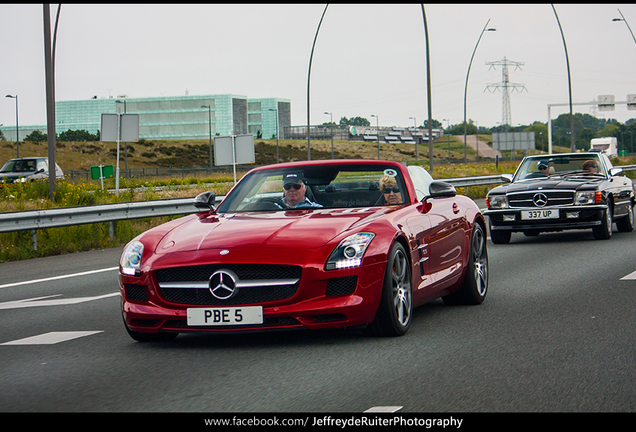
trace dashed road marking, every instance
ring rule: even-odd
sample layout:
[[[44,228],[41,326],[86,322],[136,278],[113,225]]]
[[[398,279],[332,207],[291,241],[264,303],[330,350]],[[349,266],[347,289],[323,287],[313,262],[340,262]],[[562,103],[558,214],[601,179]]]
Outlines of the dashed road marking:
[[[104,331],[71,331],[67,332],[51,332],[40,335],[30,337],[4,343],[0,345],[49,345],[67,341],[103,332]]]
[[[393,413],[403,408],[403,406],[376,406],[363,411],[366,413]]]
[[[627,275],[620,279],[621,280],[636,280],[636,271],[633,272]]]
[[[108,294],[90,297],[66,298],[50,299],[50,297],[58,297],[59,295],[12,301],[0,303],[0,310],[15,309],[32,307],[53,306],[70,305],[82,303],[117,296],[121,294],[117,292]]]
[[[12,287],[16,286],[32,284],[37,283],[63,279],[68,278],[89,275],[109,271],[117,270],[120,267],[111,267],[107,268],[89,271],[77,273],[45,278],[26,281],[11,283],[0,285],[0,289]]]

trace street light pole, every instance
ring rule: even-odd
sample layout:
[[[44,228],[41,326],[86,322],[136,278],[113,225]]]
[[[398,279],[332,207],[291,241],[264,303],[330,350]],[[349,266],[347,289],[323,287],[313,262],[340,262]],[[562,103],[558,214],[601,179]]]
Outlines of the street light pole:
[[[421,4],[425,35],[426,49],[426,66],[427,88],[428,110],[428,133],[429,155],[429,170],[432,172],[434,168],[433,163],[433,150],[432,127],[432,100],[431,79],[430,56],[430,51],[427,22],[425,12],[424,4]]]
[[[571,145],[571,152],[575,152],[575,141],[574,126],[572,106],[572,93],[571,80],[569,59],[566,42],[559,18],[555,8],[552,4],[552,8],[554,12],[562,37],[565,52],[567,68],[568,79],[569,91],[570,125]]]
[[[376,119],[376,136],[377,140],[378,156],[378,161],[380,158],[380,154],[379,135],[379,116],[375,115],[370,115],[370,117],[375,117]]]
[[[279,124],[278,113],[278,109],[274,109],[270,108],[269,111],[275,111],[276,113],[276,146],[277,150],[276,155],[276,162],[279,163]]]
[[[212,145],[211,121],[211,105],[202,105],[201,108],[206,108],[208,109],[209,117],[209,143],[210,163],[210,173],[212,173],[213,167]]]
[[[18,95],[13,95],[7,94],[6,97],[9,98],[13,98],[15,99],[16,109],[16,142],[17,156],[15,157],[19,158],[19,134],[18,113]]]
[[[611,21],[624,21],[628,28],[633,38],[635,43],[636,43],[636,38],[629,25],[627,21],[624,17],[620,9],[617,9],[622,18],[615,18]]]
[[[416,139],[415,140],[414,138],[415,144],[415,151],[416,163],[418,160],[418,143]],[[415,117],[409,117],[409,119],[413,119],[414,121],[414,132],[413,137],[415,138],[415,132],[417,132],[417,122]]]
[[[331,143],[331,147],[332,159],[334,159],[334,153],[333,134],[333,117],[331,112],[324,112],[324,114],[330,115],[330,127]]]
[[[308,72],[307,85],[307,159],[311,160],[310,142],[311,138],[310,119],[310,81],[312,60],[316,42],[321,25],[328,7],[328,3],[324,9],[315,35],[310,56]]]
[[[450,164],[450,133],[447,134],[448,148],[448,161]],[[449,130],[444,132],[450,132],[450,126],[449,119],[444,119],[442,120],[447,122],[447,128]]]
[[[125,168],[126,178],[128,178],[127,156],[127,142],[124,142],[124,147],[125,147],[124,151],[125,161]],[[119,100],[114,101],[117,103],[123,103],[124,105],[124,114],[128,113],[127,112],[127,103],[125,100],[121,101]]]
[[[497,31],[493,28],[487,28],[490,21],[489,19],[481,32],[474,49],[470,60],[466,76],[464,96],[464,141],[465,147],[464,162],[466,162],[467,156],[467,145],[466,141],[467,137],[467,117],[466,113],[467,109],[467,88],[470,69],[478,46],[481,39],[485,31]],[[479,155],[477,152],[477,157],[479,160]]]

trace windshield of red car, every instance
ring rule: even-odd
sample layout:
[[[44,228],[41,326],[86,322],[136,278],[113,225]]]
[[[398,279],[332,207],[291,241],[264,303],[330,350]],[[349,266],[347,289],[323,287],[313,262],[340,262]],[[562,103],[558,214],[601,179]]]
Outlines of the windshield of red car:
[[[246,175],[227,196],[216,211],[220,213],[287,210],[292,209],[307,209],[365,207],[381,205],[398,205],[408,201],[408,196],[401,171],[390,165],[338,165],[318,166],[312,165],[293,168],[275,168],[264,170],[254,170]],[[291,197],[292,192],[296,192],[295,199],[301,194],[302,204],[297,204]],[[292,178],[289,185],[285,186],[284,181],[288,177]],[[297,177],[300,181],[292,180]]]

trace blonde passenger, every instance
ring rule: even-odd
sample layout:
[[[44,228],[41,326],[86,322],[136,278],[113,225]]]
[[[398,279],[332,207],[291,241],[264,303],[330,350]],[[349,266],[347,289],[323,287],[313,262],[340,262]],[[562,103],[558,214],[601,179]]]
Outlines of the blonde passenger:
[[[380,180],[380,191],[382,192],[385,203],[391,205],[402,204],[403,200],[401,194],[400,189],[397,184],[395,177],[384,175]]]

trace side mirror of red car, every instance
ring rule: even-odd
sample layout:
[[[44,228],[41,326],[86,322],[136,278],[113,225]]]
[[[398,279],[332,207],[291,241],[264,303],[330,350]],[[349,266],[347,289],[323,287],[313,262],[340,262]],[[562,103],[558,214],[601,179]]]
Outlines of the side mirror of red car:
[[[429,186],[429,195],[425,198],[448,197],[454,197],[457,193],[455,187],[451,184],[446,182],[440,181],[433,181]]]
[[[214,210],[214,206],[216,201],[216,194],[212,191],[208,191],[197,195],[194,199],[194,206],[199,209],[207,211]]]

